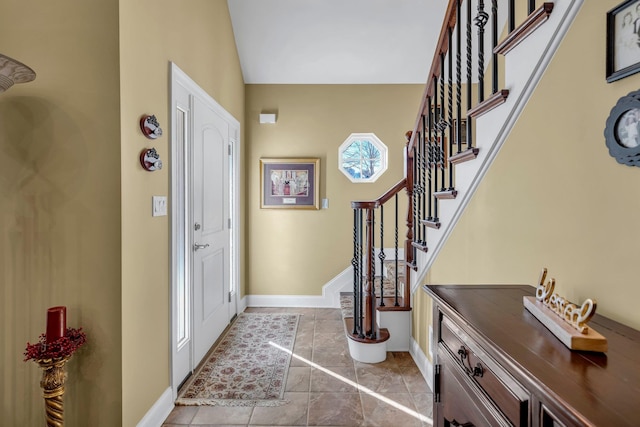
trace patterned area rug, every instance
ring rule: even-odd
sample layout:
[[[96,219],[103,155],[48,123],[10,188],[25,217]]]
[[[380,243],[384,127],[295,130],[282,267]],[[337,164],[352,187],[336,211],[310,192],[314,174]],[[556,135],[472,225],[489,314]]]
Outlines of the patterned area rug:
[[[270,344],[271,342],[289,350],[293,350],[299,318],[297,314],[273,314],[241,313],[215,347],[201,367],[183,387],[176,401],[176,405],[240,406],[277,406],[287,403],[283,399],[289,365],[291,360],[291,354]]]

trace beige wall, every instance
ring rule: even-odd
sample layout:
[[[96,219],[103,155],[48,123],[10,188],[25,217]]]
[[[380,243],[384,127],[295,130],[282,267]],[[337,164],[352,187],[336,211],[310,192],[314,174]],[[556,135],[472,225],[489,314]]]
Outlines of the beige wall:
[[[248,248],[246,277],[248,295],[321,295],[322,286],[350,265],[353,251],[353,216],[350,201],[375,199],[403,178],[403,148],[405,144],[404,133],[413,127],[423,89],[422,85],[247,85],[246,125],[248,146],[246,163],[248,224],[245,242]],[[260,170],[259,161],[260,157],[269,158],[298,157],[319,157],[321,162],[320,197],[329,199],[329,210],[302,210],[260,209]],[[338,170],[338,148],[349,135],[355,132],[374,132],[389,148],[389,169],[374,184],[354,184]],[[260,112],[278,112],[277,123],[273,125],[259,124],[258,119]]]
[[[114,0],[95,2],[78,1],[50,2],[25,0],[3,2],[0,18],[0,52],[25,63],[37,72],[34,82],[15,86],[0,96],[0,316],[3,324],[0,340],[0,423],[4,426],[27,427],[44,425],[44,405],[39,385],[41,371],[34,362],[22,362],[27,341],[34,342],[46,328],[46,309],[51,306],[64,305],[68,307],[68,326],[83,327],[88,336],[88,343],[69,363],[67,389],[64,397],[66,426],[82,426],[90,419],[92,426],[118,426],[121,418],[120,202],[120,143],[118,29],[118,2]]]
[[[127,2],[107,1],[98,5],[75,1],[52,5],[28,0],[4,5],[0,21],[2,52],[32,66],[39,75],[34,82],[16,86],[0,96],[0,228],[3,236],[0,251],[1,308],[4,325],[0,355],[3,426],[35,426],[43,424],[43,405],[39,383],[41,372],[35,364],[21,362],[27,341],[34,341],[46,328],[46,308],[56,305],[67,305],[69,326],[82,326],[88,334],[88,345],[69,363],[69,376],[65,399],[65,424],[101,426],[136,425],[169,385],[169,217],[151,218],[150,207],[151,195],[169,195],[169,60],[176,63],[240,121],[244,116],[244,88],[226,1],[154,2]],[[142,136],[137,126],[141,114],[156,113],[166,135],[152,143]],[[153,175],[142,171],[137,161],[141,149],[156,146],[166,167]]]
[[[640,209],[638,191],[640,168],[619,165],[608,153],[603,136],[605,122],[611,109],[619,98],[637,89],[640,79],[638,74],[611,84],[605,82],[605,15],[620,1],[608,0],[599,2],[585,2],[574,23],[525,110],[431,270],[431,283],[535,283],[542,267],[547,267],[551,277],[557,278],[556,292],[580,304],[586,297],[598,300],[598,312],[635,328],[640,328],[640,313],[635,306],[640,297],[636,268],[640,229],[635,224],[636,214]]]
[[[72,0],[61,5],[28,0],[3,5],[0,26],[2,52],[32,66],[38,74],[36,81],[15,87],[0,96],[0,270],[3,329],[0,357],[3,424],[11,426],[41,426],[40,372],[34,363],[22,363],[23,347],[44,331],[47,306],[67,305],[70,326],[83,326],[89,337],[88,345],[69,364],[69,385],[65,397],[67,425],[82,425],[89,418],[95,426],[135,425],[169,385],[169,217],[151,218],[150,196],[169,193],[169,60],[177,64],[241,122],[246,119],[243,136],[246,219],[243,295],[319,295],[323,285],[349,265],[351,254],[351,200],[375,198],[401,178],[403,135],[413,125],[423,85],[363,86],[250,85],[244,88],[225,0],[102,2],[98,5]],[[639,329],[640,317],[633,304],[640,294],[632,267],[640,234],[633,221],[640,204],[637,194],[638,169],[619,165],[608,155],[602,136],[605,119],[618,98],[637,88],[640,74],[606,85],[604,77],[604,16],[619,0],[586,3],[532,99],[430,273],[432,283],[533,283],[543,265],[558,281],[558,291],[571,299],[597,298],[600,312]],[[330,200],[329,210],[305,211],[259,209],[259,159],[263,157],[320,157],[321,165],[320,196]],[[337,148],[351,132],[375,132],[390,148],[390,169],[374,184],[353,184],[337,170]],[[417,294],[414,315],[414,335],[425,352],[430,310],[430,299]],[[140,115],[156,113],[166,136],[150,144],[137,130]],[[141,171],[137,159],[142,148],[156,146],[166,166],[155,174]],[[277,125],[258,125],[258,113],[267,110],[279,112]]]
[[[152,217],[150,209],[152,195],[169,195],[171,166],[169,141],[170,61],[175,63],[238,120],[242,122],[244,114],[244,86],[226,2],[222,0],[192,0],[185,2],[146,0],[142,1],[121,1],[120,12],[122,158],[122,329],[123,426],[135,425],[169,386],[170,349],[169,250],[170,217]],[[155,114],[165,132],[162,138],[152,141],[145,138],[138,129],[138,121],[142,114]],[[139,166],[138,155],[144,147],[156,147],[164,162],[163,170],[151,173],[145,171]]]

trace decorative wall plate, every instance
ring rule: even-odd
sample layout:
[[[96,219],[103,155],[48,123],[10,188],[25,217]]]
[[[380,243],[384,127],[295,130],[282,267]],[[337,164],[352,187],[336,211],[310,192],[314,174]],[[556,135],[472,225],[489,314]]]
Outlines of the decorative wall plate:
[[[640,166],[640,91],[634,91],[625,96],[621,97],[611,111],[606,123],[604,134],[606,144],[609,150],[610,155],[616,159],[619,163],[631,166]]]
[[[160,157],[155,148],[145,149],[140,153],[140,162],[143,168],[147,171],[154,171],[162,169],[162,162],[160,159]]]
[[[140,120],[140,126],[141,130],[146,137],[150,139],[156,139],[162,135],[162,130],[160,127],[159,123],[154,115],[144,115]]]

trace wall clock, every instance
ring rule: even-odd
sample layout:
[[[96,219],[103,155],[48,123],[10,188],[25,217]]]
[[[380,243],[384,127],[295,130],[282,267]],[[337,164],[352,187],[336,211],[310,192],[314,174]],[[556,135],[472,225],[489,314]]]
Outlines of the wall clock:
[[[606,123],[604,134],[607,147],[611,156],[615,158],[619,163],[631,166],[640,166],[640,91],[634,91],[625,96],[621,97],[611,111]]]

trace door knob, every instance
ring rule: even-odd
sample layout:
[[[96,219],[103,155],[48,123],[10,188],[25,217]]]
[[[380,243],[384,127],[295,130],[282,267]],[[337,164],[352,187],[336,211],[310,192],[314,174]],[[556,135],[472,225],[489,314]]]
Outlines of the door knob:
[[[200,244],[196,243],[193,245],[194,251],[195,251],[209,247],[209,244]]]

